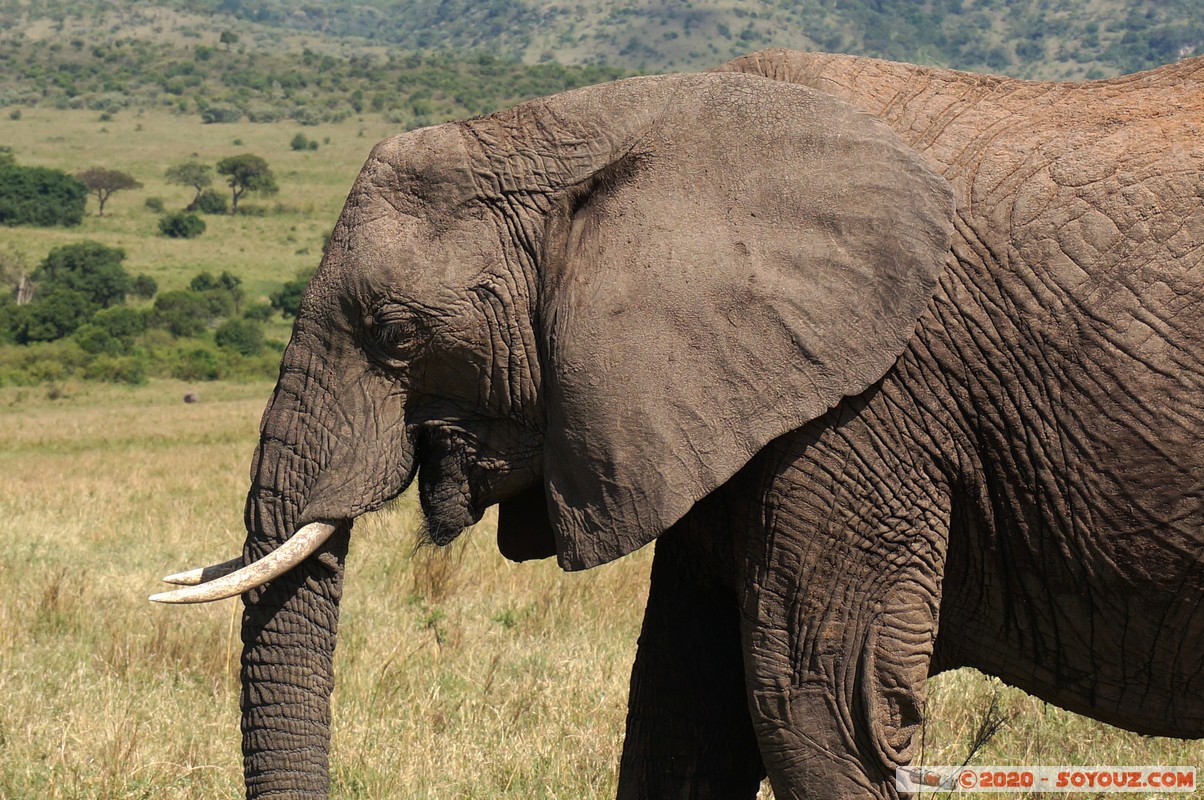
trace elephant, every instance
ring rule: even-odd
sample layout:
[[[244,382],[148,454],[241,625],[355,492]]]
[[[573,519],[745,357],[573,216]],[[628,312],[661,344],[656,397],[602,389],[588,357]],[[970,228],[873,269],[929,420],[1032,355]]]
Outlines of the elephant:
[[[1139,733],[1204,737],[1204,313],[1204,58],[1098,83],[1046,84],[848,57],[769,50],[704,73],[632,78],[526,102],[504,112],[404,133],[376,145],[351,189],[320,267],[305,292],[252,463],[244,554],[226,563],[169,576],[168,603],[242,595],[242,731],[247,797],[327,797],[332,662],[351,524],[416,482],[429,538],[444,546],[496,504],[498,549],[513,561],[555,557],[563,570],[591,569],[656,540],[648,602],[633,669],[618,797],[752,798],[767,775],[778,798],[898,797],[894,772],[917,756],[928,675],[970,665],[1058,705]]]

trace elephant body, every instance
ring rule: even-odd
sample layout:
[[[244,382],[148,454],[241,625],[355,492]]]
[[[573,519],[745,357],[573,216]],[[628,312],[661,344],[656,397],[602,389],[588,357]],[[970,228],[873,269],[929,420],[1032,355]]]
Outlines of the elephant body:
[[[1087,84],[1042,84],[836,56],[768,50],[722,67],[813,86],[879,116],[934,164],[955,189],[958,210],[951,262],[904,360],[926,364],[925,384],[948,383],[939,396],[956,422],[960,469],[935,668],[971,665],[1072,710],[1144,733],[1204,736],[1204,650],[1201,570],[1204,487],[1204,287],[1200,248],[1204,239],[1204,61],[1194,59],[1140,75]]]
[[[244,596],[243,727],[248,796],[325,796],[332,658],[350,523],[417,481],[431,539],[442,545],[498,502],[500,550],[516,560],[556,555],[566,570],[592,567],[660,538],[632,681],[620,797],[752,797],[767,773],[778,797],[894,797],[894,770],[916,755],[927,675],[970,664],[1060,705],[1142,733],[1204,737],[1204,364],[1204,187],[1204,59],[1088,85],[1039,84],[846,57],[771,51],[730,62],[714,74],[634,79],[535,101],[489,117],[413,132],[378,145],[353,188],[322,266],[307,291],[263,427],[247,507],[247,561],[273,551],[301,524],[329,520],[337,532],[311,559]]]

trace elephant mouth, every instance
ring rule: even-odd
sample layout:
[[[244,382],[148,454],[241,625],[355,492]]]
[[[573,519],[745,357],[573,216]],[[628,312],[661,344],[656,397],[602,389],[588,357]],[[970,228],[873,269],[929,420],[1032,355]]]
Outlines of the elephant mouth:
[[[479,441],[464,429],[447,426],[423,428],[418,437],[418,483],[420,504],[426,524],[425,536],[440,547],[451,543],[466,529],[479,521],[487,508],[522,492],[538,479],[538,473],[529,466],[535,455],[534,451],[523,452],[517,457],[502,459],[488,456]]]

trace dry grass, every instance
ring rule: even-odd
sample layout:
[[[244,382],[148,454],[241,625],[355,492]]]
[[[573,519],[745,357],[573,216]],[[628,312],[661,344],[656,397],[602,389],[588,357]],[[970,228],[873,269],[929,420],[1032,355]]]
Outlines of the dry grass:
[[[79,385],[54,402],[39,390],[0,389],[0,671],[0,798],[184,798],[240,796],[234,601],[203,607],[155,607],[145,601],[161,574],[237,552],[248,461],[268,384],[208,384],[199,405],[183,405],[184,384],[157,382],[138,389]],[[511,565],[496,553],[488,520],[448,551],[414,550],[416,513],[412,500],[403,499],[386,511],[360,521],[353,537],[338,659],[333,767],[337,798],[601,798],[613,795],[629,671],[645,595],[649,551],[585,574],[562,575],[551,563]],[[934,681],[925,761],[958,764],[992,695],[1012,721],[977,754],[976,763],[1200,764],[1200,744],[1138,737],[1063,712],[963,670]]]

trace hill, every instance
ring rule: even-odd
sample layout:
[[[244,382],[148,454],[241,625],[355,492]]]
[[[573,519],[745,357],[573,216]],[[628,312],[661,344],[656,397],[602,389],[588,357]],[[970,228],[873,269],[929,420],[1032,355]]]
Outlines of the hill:
[[[27,29],[38,20],[52,20],[60,27],[87,20],[93,31],[142,25],[161,29],[179,19],[207,20],[243,35],[260,47],[287,32],[353,47],[393,47],[407,51],[485,50],[498,58],[526,63],[603,64],[641,73],[702,68],[747,52],[772,46],[853,53],[963,69],[1050,79],[1085,79],[1146,69],[1204,51],[1204,23],[1197,0],[847,0],[501,0],[329,0],[319,3],[290,0],[91,0],[0,0],[0,28]]]

